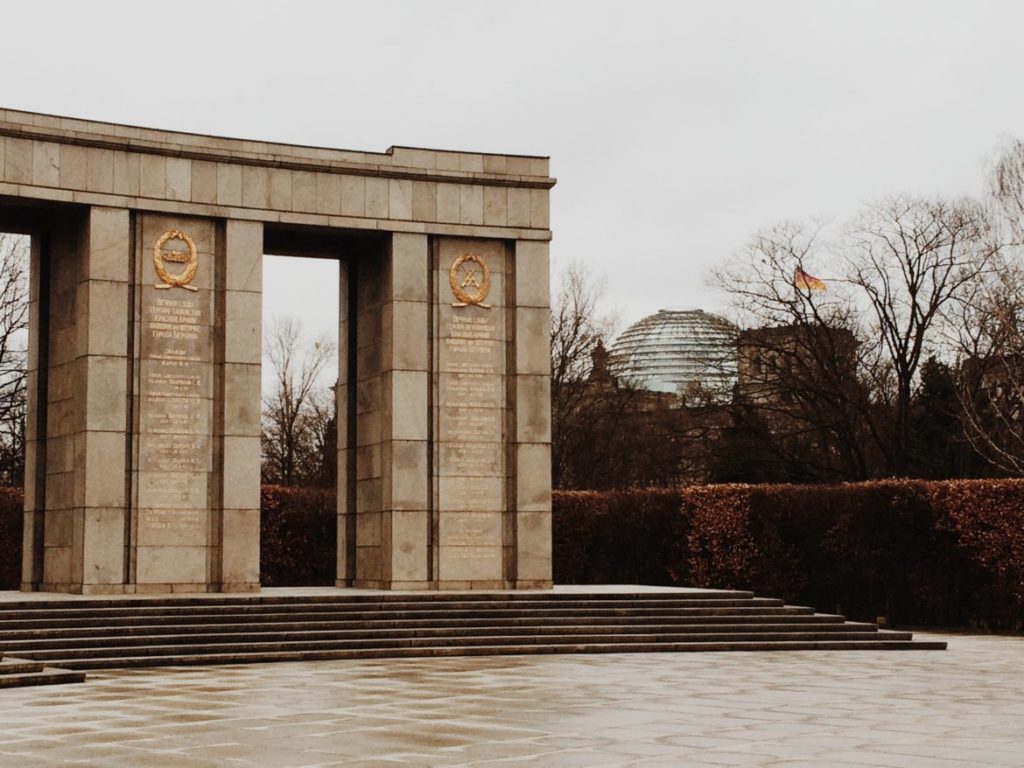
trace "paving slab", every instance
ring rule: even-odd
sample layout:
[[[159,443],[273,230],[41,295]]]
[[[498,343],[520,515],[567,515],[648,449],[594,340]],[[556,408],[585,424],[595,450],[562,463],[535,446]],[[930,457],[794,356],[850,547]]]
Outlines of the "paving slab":
[[[45,765],[118,766],[350,766],[517,766],[655,768],[659,766],[903,766],[1020,768],[1024,763],[1024,637],[920,634],[920,638],[948,640],[947,653],[828,652],[661,654],[530,657],[526,656],[312,662],[225,667],[169,668],[94,673],[85,685],[0,691],[0,768]]]

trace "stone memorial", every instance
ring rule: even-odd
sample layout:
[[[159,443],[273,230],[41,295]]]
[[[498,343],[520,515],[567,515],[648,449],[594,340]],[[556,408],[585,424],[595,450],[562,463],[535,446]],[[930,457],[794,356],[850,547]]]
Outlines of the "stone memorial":
[[[22,588],[91,594],[259,590],[261,290],[263,253],[329,257],[339,261],[338,480],[337,585],[385,589],[507,589],[551,587],[549,284],[548,160],[543,158],[393,147],[385,153],[343,151],[209,137],[0,110],[0,229],[32,235],[25,536]]]

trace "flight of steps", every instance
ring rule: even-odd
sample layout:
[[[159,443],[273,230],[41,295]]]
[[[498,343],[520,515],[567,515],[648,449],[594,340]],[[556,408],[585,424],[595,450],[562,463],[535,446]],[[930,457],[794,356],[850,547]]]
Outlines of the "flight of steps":
[[[856,650],[945,649],[943,642],[914,642],[909,632],[881,631],[873,624],[847,622],[840,616],[816,614],[809,608],[786,606],[781,600],[758,598],[748,591],[712,591],[607,593],[555,592],[485,593],[399,593],[295,595],[235,595],[191,597],[0,601],[0,654],[72,671],[135,667],[332,659],[516,654],[776,650]]]
[[[86,676],[83,671],[73,671],[51,667],[44,662],[6,656],[0,656],[0,689],[40,685],[49,685],[84,681]]]

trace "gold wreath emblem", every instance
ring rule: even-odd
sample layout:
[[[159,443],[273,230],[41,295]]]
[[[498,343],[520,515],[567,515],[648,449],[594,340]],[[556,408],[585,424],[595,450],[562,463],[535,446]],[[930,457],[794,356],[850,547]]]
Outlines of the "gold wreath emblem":
[[[168,289],[172,287],[180,287],[192,291],[198,291],[198,289],[190,285],[198,270],[198,257],[195,243],[188,234],[177,230],[167,230],[157,241],[153,250],[153,258],[156,271],[163,284],[159,284],[154,287],[161,289]],[[179,274],[173,274],[167,268],[167,263],[175,263],[184,264],[184,270]],[[187,250],[168,248],[164,246],[172,241],[178,241],[185,244]]]
[[[489,268],[483,258],[475,254],[466,253],[456,258],[449,269],[449,278],[452,291],[457,301],[452,303],[452,307],[462,307],[474,305],[490,309],[490,305],[483,303],[489,293],[491,278]]]

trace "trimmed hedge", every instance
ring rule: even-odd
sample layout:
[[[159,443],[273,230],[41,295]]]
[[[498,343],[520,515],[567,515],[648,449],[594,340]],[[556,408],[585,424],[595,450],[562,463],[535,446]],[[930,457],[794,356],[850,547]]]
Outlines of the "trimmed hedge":
[[[262,586],[334,586],[337,560],[336,547],[337,515],[335,489],[291,487],[263,485],[261,495],[261,536],[260,540],[261,582]]]
[[[1024,629],[1024,480],[941,482],[891,481],[825,486],[791,485],[723,485],[686,488],[673,492],[680,503],[673,511],[663,490],[585,494],[556,492],[554,502],[555,581],[562,583],[623,582],[747,589],[866,621],[882,615],[897,623]],[[666,535],[685,536],[686,542],[665,543]]]
[[[261,489],[261,583],[266,586],[333,586],[335,582],[336,554],[336,503],[334,489],[294,488],[267,485]],[[23,495],[20,489],[0,487],[0,590],[17,590],[20,585],[23,518]]]
[[[609,491],[568,491],[555,493],[553,523],[554,579],[556,583],[575,584],[623,583],[664,585],[684,583],[687,574],[678,570],[688,562],[689,517],[679,514],[684,491],[669,489],[632,489]]]
[[[824,486],[790,485],[720,485],[689,488],[555,493],[553,523],[554,575],[556,583],[626,583],[741,588],[865,620],[886,616],[894,623],[1024,630],[1024,480],[980,480],[939,482],[891,481]],[[336,519],[334,490],[264,486],[262,493],[261,571],[265,586],[332,585],[335,577]],[[0,488],[0,589],[19,588],[22,535],[22,495],[18,489]]]
[[[20,588],[21,576],[24,516],[23,511],[23,494],[21,488],[0,487],[0,590],[16,590]]]

